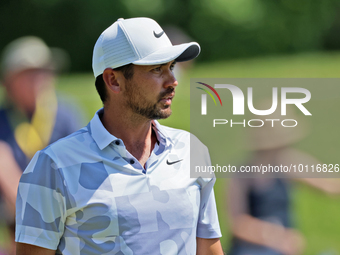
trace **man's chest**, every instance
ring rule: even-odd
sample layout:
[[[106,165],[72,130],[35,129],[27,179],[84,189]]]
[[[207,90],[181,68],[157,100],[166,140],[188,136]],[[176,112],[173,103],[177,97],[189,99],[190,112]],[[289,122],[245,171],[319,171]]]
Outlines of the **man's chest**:
[[[104,164],[100,167],[100,163],[95,163],[98,164],[97,169],[102,169],[94,174],[85,165],[79,175],[79,184],[77,188],[70,191],[73,204],[69,210],[66,225],[75,229],[85,229],[94,231],[101,237],[109,235],[110,236],[133,235],[153,232],[157,232],[168,229],[188,229],[195,228],[197,223],[200,200],[200,188],[194,179],[187,178],[187,175],[181,175],[175,167],[166,163],[164,169],[160,169],[144,174],[136,174],[132,171],[108,171],[108,166]]]

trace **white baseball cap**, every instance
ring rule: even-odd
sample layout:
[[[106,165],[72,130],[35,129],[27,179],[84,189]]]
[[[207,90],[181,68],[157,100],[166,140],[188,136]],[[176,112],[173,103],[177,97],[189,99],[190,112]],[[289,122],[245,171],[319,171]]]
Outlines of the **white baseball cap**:
[[[17,39],[10,43],[4,50],[1,61],[1,71],[3,76],[6,74],[19,72],[23,70],[30,69],[53,69],[52,57],[52,53],[49,47],[40,38],[33,36],[26,36]]]
[[[103,32],[98,39],[94,47],[92,65],[95,78],[102,73],[107,68],[115,68],[132,63],[136,65],[154,65],[166,63],[170,61],[175,60],[179,62],[191,60],[198,56],[200,52],[200,47],[198,43],[194,42],[177,45],[173,46],[169,39],[157,22],[149,18],[136,18],[126,19],[120,18]]]

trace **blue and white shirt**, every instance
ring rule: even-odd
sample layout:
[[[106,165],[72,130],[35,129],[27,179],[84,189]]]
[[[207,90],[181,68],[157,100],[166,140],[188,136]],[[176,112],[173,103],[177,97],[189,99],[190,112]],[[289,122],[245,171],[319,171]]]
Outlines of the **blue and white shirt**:
[[[216,238],[221,236],[217,215],[213,190],[214,178],[190,178],[190,139],[197,139],[188,132],[165,127],[154,121],[153,125],[158,141],[144,168],[125,148],[123,141],[110,134],[101,123],[99,110],[86,127],[36,153],[20,180],[17,199],[16,226],[16,241],[55,250],[58,254],[196,254],[196,237],[207,238]],[[201,146],[199,158],[201,164],[210,165],[210,158],[206,147],[197,140],[197,145]]]

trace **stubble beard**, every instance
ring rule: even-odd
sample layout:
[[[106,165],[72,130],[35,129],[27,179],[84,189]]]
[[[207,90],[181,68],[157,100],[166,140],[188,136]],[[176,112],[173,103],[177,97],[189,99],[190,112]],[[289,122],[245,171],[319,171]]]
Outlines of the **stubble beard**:
[[[126,87],[126,99],[127,97],[126,103],[129,108],[136,114],[150,120],[163,119],[167,118],[171,115],[172,111],[169,105],[162,105],[160,102],[161,99],[170,94],[174,91],[174,88],[170,87],[165,91],[161,93],[157,99],[156,103],[148,102],[142,94],[137,88],[134,84],[130,83]]]

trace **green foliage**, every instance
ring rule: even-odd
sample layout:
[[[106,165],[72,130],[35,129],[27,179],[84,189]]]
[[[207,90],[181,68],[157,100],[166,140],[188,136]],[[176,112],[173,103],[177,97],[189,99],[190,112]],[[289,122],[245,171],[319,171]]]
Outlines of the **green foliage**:
[[[17,0],[13,1],[3,0],[0,3],[1,27],[0,48],[17,37],[30,34],[42,37],[49,45],[64,48],[69,52],[72,62],[71,70],[82,71],[91,71],[91,64],[92,50],[96,40],[102,31],[120,17],[128,18],[138,16],[147,16],[155,19],[162,25],[174,25],[180,27],[203,46],[200,61],[210,61],[271,54],[321,50],[329,48],[335,49],[340,47],[340,22],[339,18],[340,0],[325,0],[321,1],[309,0],[227,0],[174,0],[170,1],[162,0],[102,0],[98,1],[92,0],[83,1],[77,0],[70,1],[64,0]]]

